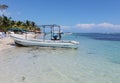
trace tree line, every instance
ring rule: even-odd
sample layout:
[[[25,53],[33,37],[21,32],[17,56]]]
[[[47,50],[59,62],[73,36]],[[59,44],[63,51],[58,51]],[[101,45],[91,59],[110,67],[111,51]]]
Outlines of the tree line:
[[[11,19],[13,18],[9,17],[8,17],[4,15],[3,11],[8,8],[8,6],[3,4],[4,5],[0,5],[0,9],[2,14],[0,17],[0,31],[7,31],[11,28],[18,28],[27,30],[32,31],[37,30],[35,29],[39,29],[39,27],[34,23],[36,22],[27,20],[25,22],[21,21],[16,21]]]
[[[21,21],[16,21],[11,19],[13,18],[9,17],[2,15],[4,16],[0,16],[0,30],[5,31],[7,31],[11,28],[17,28],[24,29],[28,30],[33,31],[37,29],[39,29],[39,28],[35,23],[35,22],[27,20],[25,22]]]

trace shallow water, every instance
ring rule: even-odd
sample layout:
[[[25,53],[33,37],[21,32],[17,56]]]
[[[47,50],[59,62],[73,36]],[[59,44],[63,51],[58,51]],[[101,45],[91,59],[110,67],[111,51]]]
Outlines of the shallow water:
[[[64,36],[64,38],[76,40],[80,42],[79,48],[77,50],[75,49],[55,48],[51,48],[31,47],[16,47],[0,52],[0,82],[3,83],[119,83],[120,81],[120,50],[119,52],[120,46],[120,42],[118,41],[103,41],[96,39],[98,40],[89,37],[77,34],[68,36]]]

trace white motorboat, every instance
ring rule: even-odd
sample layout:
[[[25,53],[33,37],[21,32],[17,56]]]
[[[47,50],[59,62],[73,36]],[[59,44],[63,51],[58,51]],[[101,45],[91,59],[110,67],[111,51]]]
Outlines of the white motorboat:
[[[58,35],[59,35],[57,39],[56,35],[55,37],[52,37],[54,35],[54,31],[51,32],[51,40],[46,40],[45,38],[45,34],[43,38],[44,39],[37,39],[27,38],[17,34],[11,34],[11,36],[14,40],[15,43],[19,45],[26,46],[33,46],[48,47],[53,47],[68,48],[78,48],[78,46],[79,42],[75,41],[63,40],[61,40],[61,36],[59,32]],[[47,26],[49,25],[45,25],[43,27]],[[49,26],[51,26],[50,24]]]

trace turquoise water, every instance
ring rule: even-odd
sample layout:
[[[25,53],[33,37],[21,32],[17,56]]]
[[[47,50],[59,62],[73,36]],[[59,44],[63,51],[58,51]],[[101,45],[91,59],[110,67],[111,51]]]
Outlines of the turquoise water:
[[[0,72],[1,76],[0,77],[0,81],[3,83],[119,83],[120,81],[120,44],[119,37],[117,40],[110,37],[112,36],[108,34],[107,39],[105,34],[103,35],[99,35],[96,39],[96,35],[92,36],[87,34],[88,35],[78,34],[74,34],[70,35],[64,35],[63,38],[64,39],[76,40],[80,42],[79,47],[76,51],[76,49],[55,48],[51,48],[31,47],[15,47],[11,49],[6,50],[2,52],[0,52]],[[109,40],[108,38],[109,35]]]

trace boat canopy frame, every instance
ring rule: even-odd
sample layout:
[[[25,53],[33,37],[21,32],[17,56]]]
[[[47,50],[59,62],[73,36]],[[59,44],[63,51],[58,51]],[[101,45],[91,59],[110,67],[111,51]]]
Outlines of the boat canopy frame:
[[[51,36],[51,40],[61,40],[61,29],[59,25],[53,24],[51,25],[41,25],[39,26],[43,28],[43,33],[44,33],[43,37],[43,41],[45,41],[46,35],[46,28],[50,28],[51,30],[50,29]],[[58,28],[58,32],[56,34],[55,32],[55,28]]]

